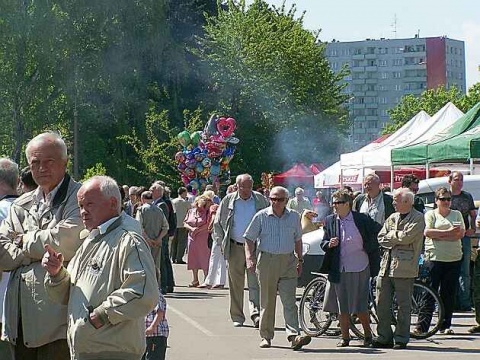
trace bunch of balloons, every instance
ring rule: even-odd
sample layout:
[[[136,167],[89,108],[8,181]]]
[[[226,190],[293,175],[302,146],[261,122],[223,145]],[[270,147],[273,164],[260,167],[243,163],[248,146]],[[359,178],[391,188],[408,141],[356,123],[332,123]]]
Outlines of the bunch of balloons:
[[[203,131],[198,131],[191,133],[186,130],[181,132],[176,136],[183,149],[175,154],[175,159],[182,181],[186,185],[191,185],[193,190],[203,190],[207,184],[227,185],[231,183],[229,164],[234,155],[236,146],[239,142],[239,139],[233,136],[236,128],[236,122],[234,118],[228,117],[220,117],[214,114],[208,121]]]

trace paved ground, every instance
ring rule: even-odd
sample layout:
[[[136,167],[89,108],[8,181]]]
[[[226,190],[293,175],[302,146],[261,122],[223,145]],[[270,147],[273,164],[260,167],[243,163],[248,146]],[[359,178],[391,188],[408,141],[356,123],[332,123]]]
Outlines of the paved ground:
[[[168,310],[167,315],[170,326],[169,348],[166,355],[168,360],[247,359],[330,359],[357,358],[370,359],[385,355],[392,359],[447,359],[452,357],[478,359],[480,354],[480,335],[471,335],[466,331],[474,322],[473,314],[455,314],[454,325],[455,335],[436,335],[426,340],[412,340],[407,350],[375,349],[367,349],[360,347],[361,341],[351,340],[351,347],[339,349],[335,346],[338,341],[337,337],[324,336],[312,339],[311,343],[301,351],[293,352],[289,347],[283,328],[284,324],[281,312],[281,303],[278,299],[275,338],[270,349],[262,349],[258,347],[260,340],[258,332],[249,321],[243,328],[233,328],[228,315],[228,306],[229,300],[228,289],[220,290],[191,289],[186,286],[192,279],[185,265],[175,265],[174,269],[177,286],[174,293],[167,295]]]

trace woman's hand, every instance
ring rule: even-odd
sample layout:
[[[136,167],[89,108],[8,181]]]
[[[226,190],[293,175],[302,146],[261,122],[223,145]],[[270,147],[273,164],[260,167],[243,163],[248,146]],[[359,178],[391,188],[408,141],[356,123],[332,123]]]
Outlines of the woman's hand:
[[[329,244],[329,248],[331,248],[335,247],[339,245],[339,241],[338,237],[334,237],[330,239]]]

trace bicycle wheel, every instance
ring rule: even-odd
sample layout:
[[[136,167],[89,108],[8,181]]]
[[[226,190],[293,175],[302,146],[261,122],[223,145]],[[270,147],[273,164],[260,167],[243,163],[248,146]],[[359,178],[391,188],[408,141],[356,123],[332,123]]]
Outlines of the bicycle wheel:
[[[444,306],[438,294],[433,288],[426,284],[419,281],[415,281],[413,289],[411,311],[411,329],[410,333],[412,338],[421,339],[427,338],[435,334],[439,329],[444,319]]]
[[[323,276],[319,276],[311,281],[306,287],[299,304],[299,320],[301,328],[307,335],[315,337],[323,334],[328,328],[332,322],[329,313],[323,311],[323,304],[327,279]]]

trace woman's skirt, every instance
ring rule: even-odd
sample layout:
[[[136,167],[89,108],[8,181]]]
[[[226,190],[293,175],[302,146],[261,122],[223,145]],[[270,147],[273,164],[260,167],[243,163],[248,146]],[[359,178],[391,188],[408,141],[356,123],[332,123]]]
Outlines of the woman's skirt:
[[[324,311],[341,314],[345,313],[352,314],[360,313],[368,311],[368,304],[370,280],[370,271],[368,265],[366,269],[360,272],[342,272],[340,275],[340,283],[335,283],[327,282],[324,304]]]

